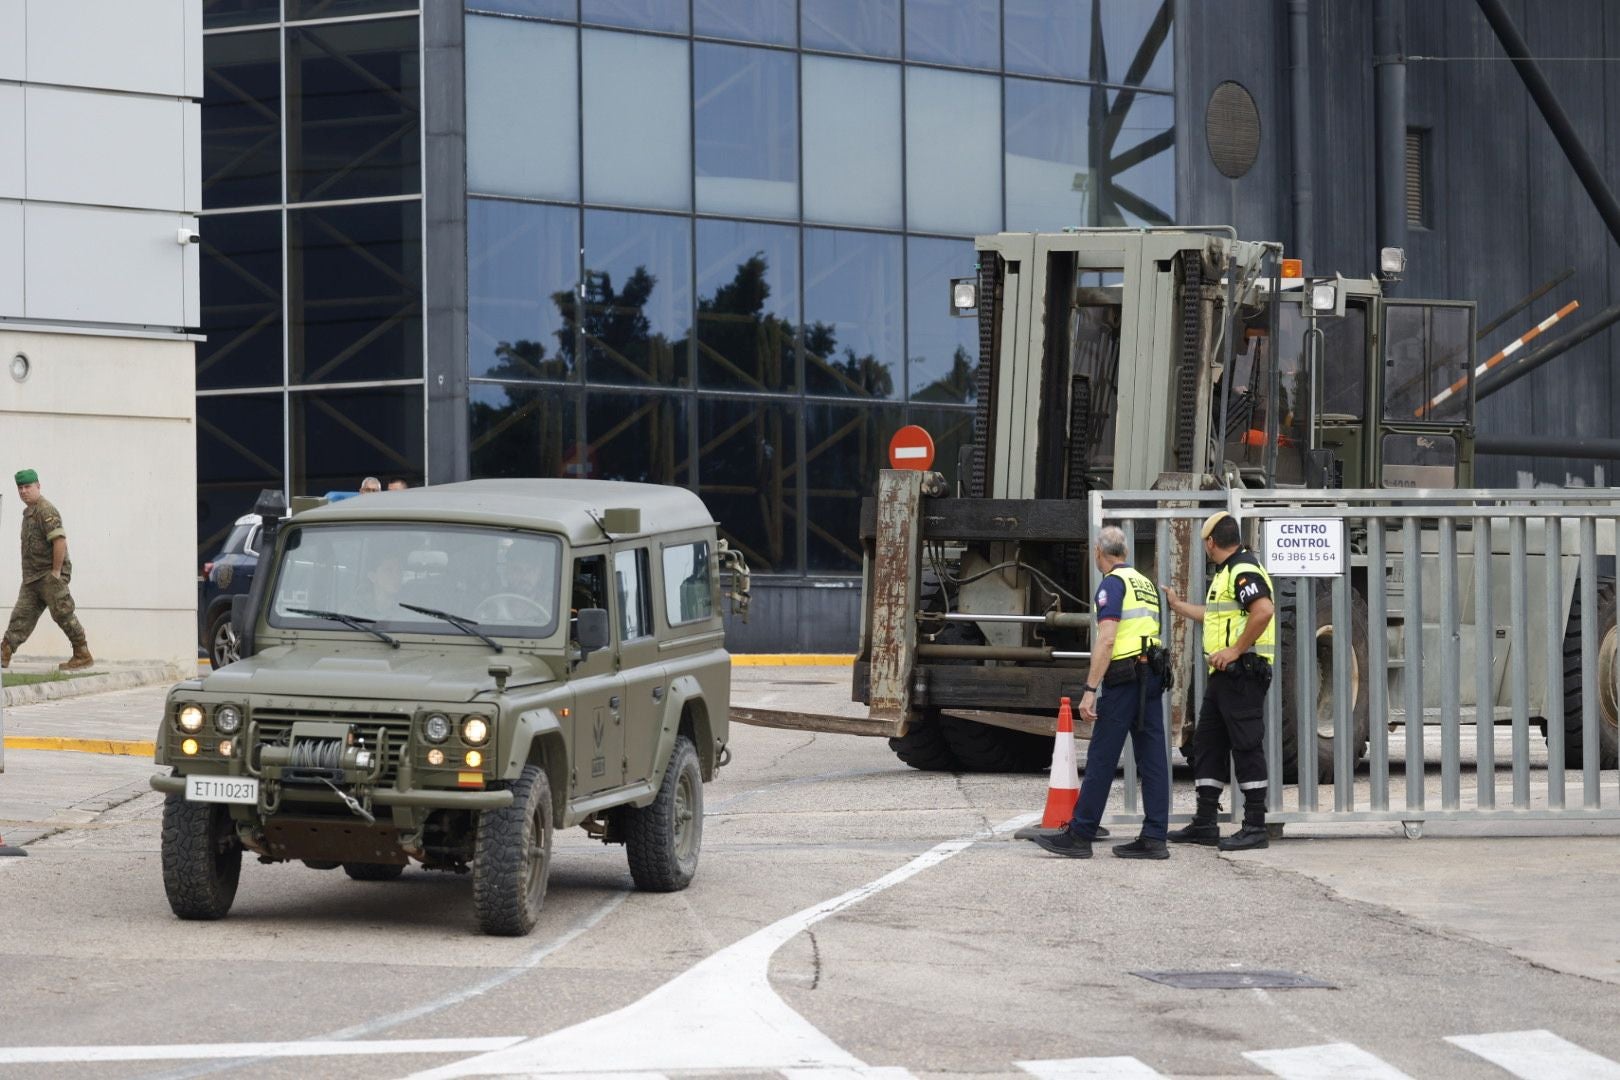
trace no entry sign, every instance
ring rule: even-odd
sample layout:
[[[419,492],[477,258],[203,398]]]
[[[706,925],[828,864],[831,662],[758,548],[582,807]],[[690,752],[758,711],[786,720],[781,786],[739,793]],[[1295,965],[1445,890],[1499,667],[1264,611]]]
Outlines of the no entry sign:
[[[916,425],[906,425],[898,430],[892,438],[889,447],[889,460],[891,468],[900,469],[926,470],[932,467],[935,456],[934,442],[926,430]]]

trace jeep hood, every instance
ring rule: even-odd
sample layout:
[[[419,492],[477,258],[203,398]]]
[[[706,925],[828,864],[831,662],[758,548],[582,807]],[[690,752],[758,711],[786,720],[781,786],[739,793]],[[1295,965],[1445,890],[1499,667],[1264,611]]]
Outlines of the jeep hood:
[[[463,649],[425,652],[414,649],[382,649],[351,652],[304,646],[277,646],[213,672],[203,680],[203,689],[209,693],[443,702],[468,702],[481,692],[493,692],[496,683],[487,670],[493,662],[512,666],[511,686],[551,681],[555,676],[541,658],[509,650],[499,655],[487,650]]]

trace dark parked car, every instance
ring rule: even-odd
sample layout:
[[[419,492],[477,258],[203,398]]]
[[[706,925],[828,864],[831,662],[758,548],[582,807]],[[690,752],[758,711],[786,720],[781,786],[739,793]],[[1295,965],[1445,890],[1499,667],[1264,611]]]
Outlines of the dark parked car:
[[[238,518],[218,553],[202,565],[199,578],[198,613],[199,647],[216,669],[238,659],[236,639],[230,624],[231,598],[236,595],[247,595],[257,566],[262,522],[258,514],[248,514]]]

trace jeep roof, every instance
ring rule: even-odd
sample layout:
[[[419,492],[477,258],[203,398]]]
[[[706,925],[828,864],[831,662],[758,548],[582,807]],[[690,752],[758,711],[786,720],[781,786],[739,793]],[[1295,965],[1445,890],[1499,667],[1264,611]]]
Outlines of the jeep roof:
[[[559,533],[575,545],[603,540],[603,531],[597,520],[608,508],[629,507],[640,510],[641,530],[632,534],[615,533],[615,537],[644,536],[712,526],[716,523],[699,497],[688,489],[649,484],[579,479],[485,479],[360,496],[299,513],[299,524],[360,521],[448,521],[529,528]]]

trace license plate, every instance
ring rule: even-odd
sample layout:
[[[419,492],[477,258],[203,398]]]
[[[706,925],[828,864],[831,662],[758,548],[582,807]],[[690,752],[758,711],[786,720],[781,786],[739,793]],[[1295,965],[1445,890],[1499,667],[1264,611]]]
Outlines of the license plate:
[[[259,780],[254,778],[189,775],[186,779],[186,801],[251,805],[257,804],[259,795]]]

